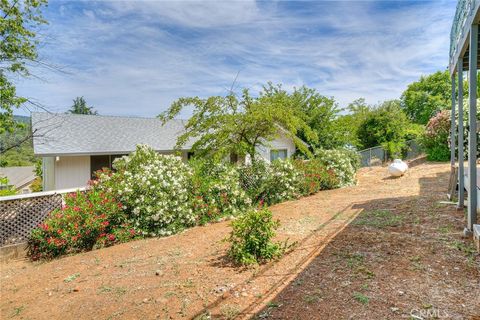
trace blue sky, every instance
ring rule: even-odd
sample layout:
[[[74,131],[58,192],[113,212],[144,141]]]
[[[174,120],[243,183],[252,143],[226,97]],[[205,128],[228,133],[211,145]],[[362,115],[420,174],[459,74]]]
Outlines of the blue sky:
[[[332,96],[343,106],[357,98],[364,97],[370,103],[399,97],[407,85],[421,75],[445,69],[448,63],[449,33],[457,1],[298,1],[294,2],[218,1],[57,1],[53,0],[44,13],[50,25],[42,27],[40,59],[62,70],[52,71],[45,67],[31,70],[36,77],[18,81],[18,93],[39,102],[51,111],[62,112],[68,109],[76,96],[82,96],[102,114],[121,115],[155,116],[165,109],[178,97],[224,95],[238,74],[236,88],[250,88],[255,94],[266,81],[283,84],[287,89],[304,85],[315,88],[323,95]]]

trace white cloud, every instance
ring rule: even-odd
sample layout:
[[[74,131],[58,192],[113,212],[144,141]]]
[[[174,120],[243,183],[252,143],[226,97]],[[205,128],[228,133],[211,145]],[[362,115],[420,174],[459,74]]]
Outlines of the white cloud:
[[[255,1],[249,0],[243,0],[241,1],[115,1],[110,3],[111,7],[116,10],[116,14],[127,15],[133,12],[138,13],[150,19],[164,19],[171,23],[182,26],[201,28],[206,28],[230,26],[234,26],[249,23],[261,17]]]
[[[392,8],[378,8],[386,3],[365,2],[285,3],[258,3],[251,1],[162,2],[158,1],[124,2],[61,2],[53,5],[49,13],[51,40],[41,53],[47,61],[66,66],[70,74],[57,73],[45,75],[47,82],[25,81],[19,85],[20,93],[35,97],[53,110],[65,110],[75,96],[82,95],[103,114],[123,114],[153,116],[165,109],[177,97],[193,95],[206,96],[225,93],[238,73],[237,85],[255,90],[268,81],[283,83],[287,89],[304,84],[317,89],[323,94],[334,97],[343,105],[359,97],[364,97],[371,103],[398,97],[407,84],[423,74],[442,69],[448,64],[448,33],[455,6],[448,2],[413,2],[408,6],[393,1]]]

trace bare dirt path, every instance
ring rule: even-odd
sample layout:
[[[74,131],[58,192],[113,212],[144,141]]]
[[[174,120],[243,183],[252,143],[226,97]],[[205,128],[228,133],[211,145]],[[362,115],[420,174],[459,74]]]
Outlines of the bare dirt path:
[[[1,265],[0,318],[40,319],[205,319],[261,318],[278,319],[381,319],[409,318],[411,313],[439,313],[440,317],[448,314],[449,318],[472,319],[480,315],[480,258],[474,253],[471,244],[460,237],[465,215],[448,205],[438,203],[443,199],[448,183],[449,166],[445,164],[422,164],[411,169],[406,176],[399,179],[388,179],[385,168],[366,169],[359,173],[359,183],[356,187],[321,192],[316,195],[272,207],[275,216],[282,221],[278,239],[296,242],[294,249],[278,261],[256,268],[241,270],[230,265],[224,258],[227,245],[222,241],[229,232],[228,222],[193,228],[172,237],[137,241],[43,263],[17,262]]]

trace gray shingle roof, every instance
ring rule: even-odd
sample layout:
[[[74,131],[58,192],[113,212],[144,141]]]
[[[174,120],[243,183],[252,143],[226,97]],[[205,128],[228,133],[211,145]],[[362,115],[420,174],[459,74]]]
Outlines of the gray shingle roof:
[[[174,149],[177,138],[184,130],[185,120],[172,120],[163,125],[159,119],[151,118],[82,115],[70,114],[58,114],[36,112],[32,114],[32,128],[35,132],[33,142],[35,155],[44,156],[52,155],[95,154],[117,154],[128,153],[134,150],[137,144],[146,144],[158,151],[169,151]],[[183,149],[190,149],[192,143],[187,143]]]
[[[0,167],[0,176],[4,176],[8,178],[8,184],[14,186],[17,190],[28,184],[32,182],[35,178],[35,166],[18,166],[16,167]]]

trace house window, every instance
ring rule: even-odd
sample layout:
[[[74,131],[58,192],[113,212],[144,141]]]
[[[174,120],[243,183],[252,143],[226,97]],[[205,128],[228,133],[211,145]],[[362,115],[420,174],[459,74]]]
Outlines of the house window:
[[[112,164],[114,160],[123,156],[125,155],[94,155],[96,156],[91,156],[90,162],[91,166],[91,177],[94,178],[94,174],[95,172],[104,168],[112,169]]]
[[[110,156],[108,155],[97,155],[95,156],[91,156],[90,162],[91,166],[91,175],[93,179],[95,172],[104,168],[110,168]]]
[[[270,161],[273,161],[277,159],[286,159],[288,154],[287,149],[278,149],[274,150],[270,150]]]

